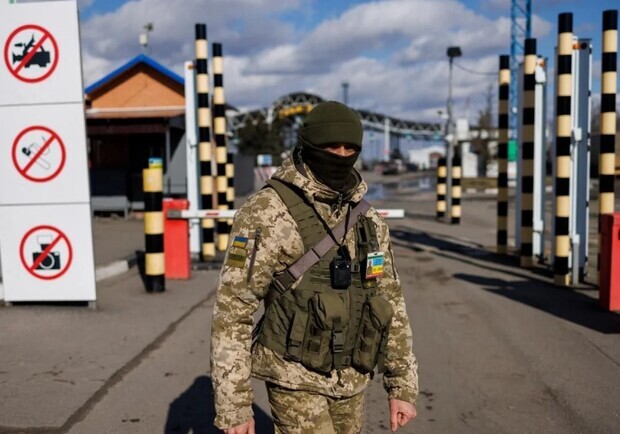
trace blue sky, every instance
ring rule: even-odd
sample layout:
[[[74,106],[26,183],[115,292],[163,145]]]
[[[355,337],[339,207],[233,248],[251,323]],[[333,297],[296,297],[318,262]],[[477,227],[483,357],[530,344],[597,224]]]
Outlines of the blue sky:
[[[183,61],[193,59],[193,27],[196,22],[207,22],[210,42],[222,42],[224,47],[226,93],[228,102],[244,110],[267,106],[281,95],[296,91],[312,92],[329,99],[342,99],[341,82],[349,82],[349,101],[352,106],[419,120],[438,120],[437,111],[444,108],[447,95],[447,61],[445,50],[448,45],[460,45],[464,54],[458,63],[471,70],[492,74],[496,72],[499,54],[509,54],[510,18],[510,0],[137,0],[78,0],[81,13],[82,45],[86,85],[92,83],[141,52],[138,37],[144,23],[153,22],[154,29],[149,38],[153,59],[180,74]],[[561,12],[573,12],[575,31],[580,37],[592,37],[594,45],[594,93],[599,90],[601,18],[603,10],[620,7],[619,0],[532,0],[534,36],[538,38],[539,53],[552,58],[555,44],[557,15]],[[455,114],[473,119],[483,104],[486,88],[496,89],[495,76],[454,70]]]

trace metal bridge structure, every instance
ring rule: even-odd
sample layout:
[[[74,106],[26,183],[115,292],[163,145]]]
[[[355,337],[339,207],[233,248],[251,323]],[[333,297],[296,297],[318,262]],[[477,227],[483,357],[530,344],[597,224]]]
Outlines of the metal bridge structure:
[[[322,97],[309,93],[297,92],[280,97],[269,107],[261,109],[227,116],[234,138],[240,130],[249,122],[255,123],[263,119],[269,124],[277,119],[282,120],[287,127],[297,129],[303,121],[303,117],[317,104],[324,101]],[[359,113],[365,131],[381,132],[390,135],[391,140],[402,138],[417,141],[441,143],[444,139],[444,130],[445,126],[441,123],[422,122],[402,119],[371,111],[352,108]]]

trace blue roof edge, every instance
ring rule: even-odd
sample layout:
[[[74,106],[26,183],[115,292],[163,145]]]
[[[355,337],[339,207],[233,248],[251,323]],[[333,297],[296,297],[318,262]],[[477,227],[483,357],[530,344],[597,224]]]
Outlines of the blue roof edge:
[[[94,83],[84,89],[87,95],[113,79],[140,63],[144,63],[159,72],[182,85],[184,85],[184,79],[180,76],[144,54],[140,54]]]

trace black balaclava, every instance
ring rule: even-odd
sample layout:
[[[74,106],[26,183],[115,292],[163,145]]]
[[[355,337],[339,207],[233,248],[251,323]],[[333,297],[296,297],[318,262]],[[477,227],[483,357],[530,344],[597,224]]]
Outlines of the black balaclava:
[[[347,193],[356,187],[359,181],[353,167],[358,158],[361,151],[363,131],[359,115],[345,105],[334,101],[329,101],[317,105],[307,116],[299,133],[298,142],[301,158],[319,180],[332,189],[340,193]],[[343,157],[330,152],[324,149],[331,144],[350,144],[358,148],[356,152],[350,156]]]

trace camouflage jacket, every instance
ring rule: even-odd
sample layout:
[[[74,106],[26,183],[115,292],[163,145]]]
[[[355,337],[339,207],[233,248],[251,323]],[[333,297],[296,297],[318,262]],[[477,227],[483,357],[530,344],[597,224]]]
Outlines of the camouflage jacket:
[[[284,360],[281,356],[257,343],[252,347],[253,316],[267,292],[273,275],[284,270],[304,254],[304,247],[295,222],[276,192],[270,188],[265,188],[251,196],[235,215],[227,257],[221,270],[214,309],[211,336],[211,373],[213,382],[216,412],[215,425],[221,428],[232,427],[249,420],[252,415],[253,393],[250,380],[251,376],[291,389],[311,391],[334,397],[349,397],[363,391],[370,381],[370,377],[350,368],[326,376],[306,369],[299,363]],[[375,210],[371,209],[368,213],[376,225],[380,251],[385,253],[384,275],[378,281],[378,292],[391,302],[394,315],[389,333],[383,381],[389,396],[414,403],[418,395],[417,374],[417,362],[412,352],[412,334],[405,306],[402,289],[394,264],[387,225]],[[338,203],[338,194],[314,179],[308,170],[306,177],[297,170],[291,159],[287,159],[273,177],[300,187],[325,221],[332,227],[345,217],[348,202],[359,202],[367,190],[365,182],[361,181],[356,189]],[[350,252],[356,252],[355,231],[349,231],[345,241]],[[250,265],[258,228],[259,238],[256,246],[254,265]]]

